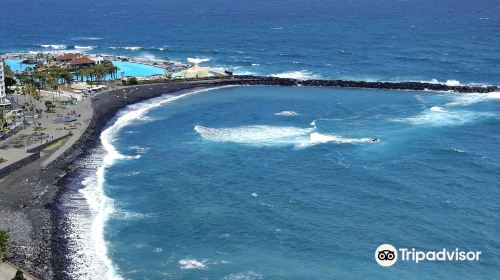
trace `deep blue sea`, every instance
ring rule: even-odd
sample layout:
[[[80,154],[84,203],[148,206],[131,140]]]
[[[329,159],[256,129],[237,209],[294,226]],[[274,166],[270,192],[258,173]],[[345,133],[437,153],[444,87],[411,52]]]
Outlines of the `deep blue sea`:
[[[302,78],[335,78],[365,80],[407,80],[494,84],[500,84],[500,3],[496,0],[438,0],[307,0],[246,0],[240,1],[208,0],[85,0],[3,1],[0,11],[0,52],[51,50],[61,49],[120,54],[135,56],[165,58],[186,62],[188,58],[207,59],[206,65],[232,70],[239,74],[249,73]]]
[[[76,163],[81,167],[69,180],[60,205],[69,220],[71,261],[67,273],[74,279],[492,279],[500,276],[500,93],[472,94],[289,87],[230,87],[161,97],[127,107],[112,120],[101,136],[101,143]],[[500,84],[500,1],[491,0],[461,1],[402,0],[344,1],[337,0],[209,1],[56,0],[33,1],[21,0],[2,3],[0,10],[0,53],[16,51],[68,50],[192,61],[237,72],[284,77],[397,81],[404,80],[443,82],[450,84]],[[382,243],[423,250],[458,249],[483,252],[479,262],[400,262],[387,269],[375,263],[374,250]]]

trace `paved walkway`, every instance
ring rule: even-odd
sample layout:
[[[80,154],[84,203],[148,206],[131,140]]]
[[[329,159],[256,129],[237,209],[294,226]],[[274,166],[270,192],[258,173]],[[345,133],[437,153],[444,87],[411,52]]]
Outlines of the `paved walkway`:
[[[9,263],[7,262],[1,262],[0,260],[0,280],[11,280],[15,275],[17,271],[17,268]],[[23,276],[28,280],[35,280],[37,279],[32,276],[31,276],[24,271],[23,272]]]
[[[27,126],[22,130],[4,140],[0,141],[0,147],[7,145],[11,146],[6,149],[0,149],[0,157],[8,160],[0,164],[0,169],[31,155],[27,150],[38,146],[52,140],[66,135],[71,131],[74,135],[65,139],[61,147],[58,147],[41,165],[46,166],[60,155],[73,144],[86,129],[92,117],[92,111],[90,99],[86,98],[73,105],[68,105],[67,108],[55,108],[56,113],[47,113],[43,112],[39,118],[34,120],[36,124],[43,128],[42,132],[46,135],[45,139],[33,141],[35,132],[35,123]],[[35,100],[36,108],[45,111],[45,100],[57,100],[58,96],[48,92],[43,92],[43,96],[44,100],[37,102]],[[53,123],[60,115],[65,115],[71,113],[77,120],[70,124],[62,123]],[[17,140],[19,140],[18,147],[13,147],[12,142]],[[24,98],[25,97],[15,96],[14,99]],[[25,117],[27,119],[32,120],[33,116]]]

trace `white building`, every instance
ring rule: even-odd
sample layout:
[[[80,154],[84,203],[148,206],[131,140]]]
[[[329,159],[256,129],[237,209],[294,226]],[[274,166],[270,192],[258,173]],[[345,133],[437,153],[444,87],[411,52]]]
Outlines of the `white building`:
[[[6,97],[5,75],[3,60],[4,59],[0,57],[0,108],[5,108],[10,107],[11,103]]]

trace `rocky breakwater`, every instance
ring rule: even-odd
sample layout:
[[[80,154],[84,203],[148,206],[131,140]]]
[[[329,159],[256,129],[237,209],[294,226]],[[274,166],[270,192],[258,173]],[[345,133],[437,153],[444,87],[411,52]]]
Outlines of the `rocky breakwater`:
[[[440,91],[446,91],[468,93],[483,93],[494,92],[500,89],[496,86],[466,85],[450,85],[439,83],[411,82],[379,82],[363,81],[341,80],[298,80],[285,78],[250,76],[237,76],[237,79],[241,80],[243,83],[253,85],[270,85],[293,86],[304,86],[327,87],[356,88],[381,89],[404,90],[408,90],[419,91],[423,90]]]

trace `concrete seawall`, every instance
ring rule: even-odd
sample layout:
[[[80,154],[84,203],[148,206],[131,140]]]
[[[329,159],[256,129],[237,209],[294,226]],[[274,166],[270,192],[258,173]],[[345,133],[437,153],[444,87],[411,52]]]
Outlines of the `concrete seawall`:
[[[67,137],[71,135],[69,134],[62,136],[47,142],[39,145],[35,147],[28,149],[27,152],[30,153],[38,152],[51,145],[56,142],[66,138]]]
[[[7,176],[7,175],[16,170],[40,158],[40,152],[36,152],[15,162],[0,169],[0,178]]]
[[[8,175],[18,169],[40,158],[40,151],[51,145],[56,142],[61,140],[64,139],[70,135],[71,134],[67,134],[67,135],[62,136],[47,142],[28,149],[26,151],[29,155],[14,162],[2,168],[0,168],[0,178],[2,178]]]

